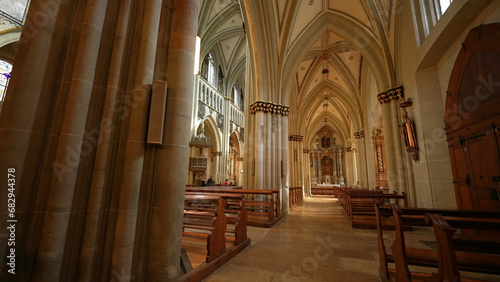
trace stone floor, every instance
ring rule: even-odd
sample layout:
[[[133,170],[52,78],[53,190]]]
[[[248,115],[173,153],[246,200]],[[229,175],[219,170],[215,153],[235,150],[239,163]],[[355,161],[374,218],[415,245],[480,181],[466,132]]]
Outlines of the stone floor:
[[[290,210],[288,216],[272,228],[248,227],[248,234],[252,241],[251,245],[221,267],[204,281],[361,281],[365,282],[374,281],[380,281],[378,274],[379,267],[376,234],[374,230],[352,229],[336,198],[315,196],[305,199],[304,203]]]

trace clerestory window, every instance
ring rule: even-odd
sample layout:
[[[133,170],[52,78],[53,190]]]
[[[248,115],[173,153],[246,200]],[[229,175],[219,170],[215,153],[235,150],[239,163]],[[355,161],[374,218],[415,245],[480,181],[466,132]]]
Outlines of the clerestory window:
[[[441,17],[452,4],[453,0],[412,0],[412,11],[414,22],[414,24],[417,40],[418,45],[420,45],[430,33]]]

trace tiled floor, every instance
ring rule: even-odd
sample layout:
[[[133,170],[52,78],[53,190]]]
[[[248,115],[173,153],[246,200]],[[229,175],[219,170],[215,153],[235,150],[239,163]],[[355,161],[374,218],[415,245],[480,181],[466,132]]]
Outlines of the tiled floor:
[[[248,227],[248,234],[252,241],[251,245],[241,252],[211,275],[204,281],[342,281],[380,281],[378,274],[378,254],[375,230],[352,229],[337,200],[331,197],[313,197],[306,199],[304,203],[290,210],[288,216],[272,228]]]

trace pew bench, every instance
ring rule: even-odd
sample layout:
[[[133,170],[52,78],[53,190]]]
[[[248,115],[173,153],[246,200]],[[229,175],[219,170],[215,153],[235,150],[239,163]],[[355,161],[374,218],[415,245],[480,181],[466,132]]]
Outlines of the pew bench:
[[[247,231],[246,224],[247,217],[244,198],[242,194],[208,193],[191,193],[187,192],[185,196],[182,241],[183,249],[181,255],[181,268],[184,273],[181,277],[180,281],[200,281],[205,278],[211,273],[250,244],[250,240],[247,236],[246,231]],[[204,261],[198,260],[202,254],[203,244],[206,248]],[[191,264],[190,258],[199,261],[195,264]],[[233,244],[228,243],[228,239],[233,239]]]
[[[500,257],[486,255],[477,252],[500,252],[500,242],[483,241],[477,240],[477,235],[471,235],[465,229],[499,230],[500,213],[496,213],[472,211],[439,209],[405,208],[400,208],[396,205],[385,206],[375,203],[375,207],[377,215],[377,233],[380,267],[380,276],[383,281],[390,281],[394,279],[398,281],[409,281],[413,279],[439,281],[436,275],[428,272],[410,271],[409,266],[418,266],[429,267],[437,270],[443,251],[439,252],[439,239],[438,241],[438,249],[424,248],[408,246],[405,241],[405,233],[417,226],[427,228],[432,224],[427,218],[429,213],[439,214],[440,218],[448,219],[450,224],[456,228],[460,228],[464,230],[461,238],[453,238],[454,246],[461,251],[456,254],[457,262],[454,266],[463,271],[485,273],[500,274]],[[391,244],[392,254],[386,251],[383,232],[388,226],[396,228],[394,232],[395,237]],[[389,269],[389,263],[395,264],[395,269]],[[497,258],[496,263],[490,263],[493,258]],[[435,231],[432,238],[438,238]],[[441,270],[439,274],[448,272]],[[485,220],[491,224],[484,224]]]
[[[438,272],[432,274],[430,281],[461,281],[460,269],[474,272],[487,273],[500,275],[500,239],[495,241],[468,239],[465,233],[466,238],[460,238],[457,231],[467,229],[473,229],[475,233],[483,231],[500,231],[500,217],[496,218],[472,217],[448,217],[435,213],[430,213],[425,216],[426,223],[432,225],[437,243]]]
[[[241,194],[245,195],[245,204],[247,212],[247,225],[262,227],[271,227],[284,217],[287,213],[282,212],[281,208],[279,190],[244,189],[225,189],[221,187],[219,189],[215,188],[207,189],[203,187],[186,187],[186,192],[220,193]]]
[[[198,193],[194,192],[186,192],[186,195],[203,195],[221,197],[222,199],[223,212],[226,217],[227,222],[226,231],[226,239],[233,240],[235,246],[244,242],[247,238],[247,211],[243,194],[217,193],[212,193],[202,192]],[[200,230],[201,229],[211,230],[211,227],[207,227],[199,226]]]
[[[208,263],[214,260],[226,251],[226,240],[225,236],[227,225],[227,219],[223,211],[223,202],[222,197],[209,195],[185,195],[185,202],[183,224],[183,237],[200,238],[205,239],[207,252],[206,261]]]
[[[353,228],[376,229],[377,225],[376,220],[377,220],[374,202],[387,204],[389,203],[400,204],[406,207],[407,205],[407,200],[405,192],[400,195],[395,193],[391,194],[385,194],[381,191],[377,191],[354,189],[349,190],[341,190],[340,194],[341,204],[349,219]]]

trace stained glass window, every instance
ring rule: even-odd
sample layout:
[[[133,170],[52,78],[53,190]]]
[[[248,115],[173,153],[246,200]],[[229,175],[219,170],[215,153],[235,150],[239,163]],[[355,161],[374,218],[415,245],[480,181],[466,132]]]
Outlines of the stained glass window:
[[[0,101],[4,101],[5,94],[8,84],[11,74],[12,69],[12,65],[6,62],[0,60]]]

